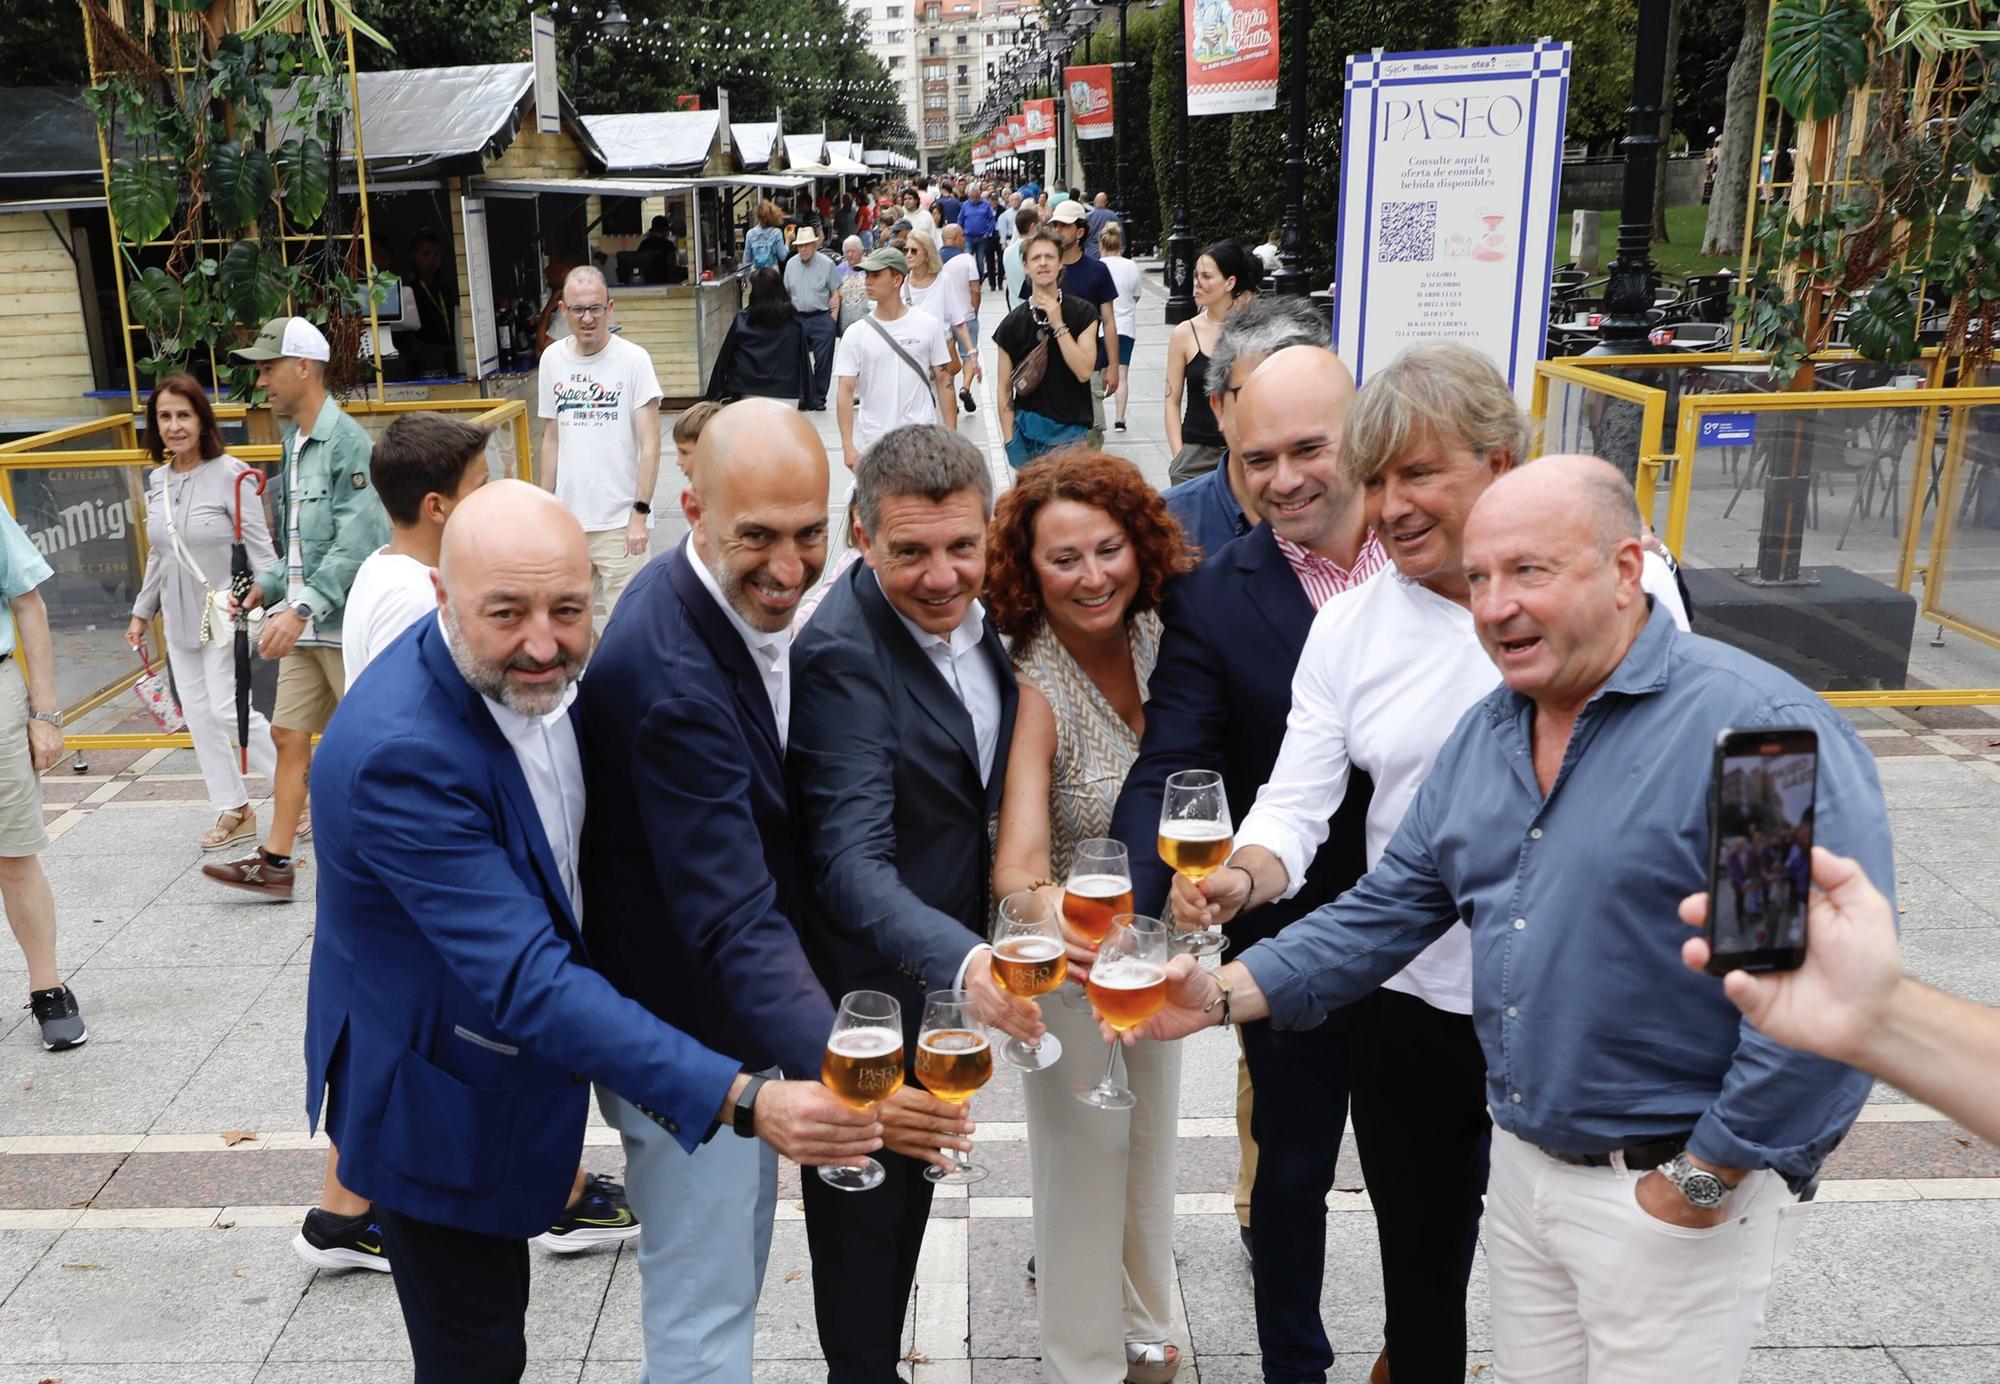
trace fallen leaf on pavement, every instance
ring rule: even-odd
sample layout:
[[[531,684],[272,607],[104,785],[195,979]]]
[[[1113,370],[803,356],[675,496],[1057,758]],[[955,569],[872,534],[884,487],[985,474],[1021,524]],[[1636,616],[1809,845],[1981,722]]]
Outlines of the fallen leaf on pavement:
[[[233,1277],[241,1279],[247,1277],[247,1273],[246,1269],[239,1267],[233,1271]]]
[[[902,1358],[902,1362],[914,1365],[923,1365],[931,1363],[930,1358],[914,1348]]]
[[[787,1273],[784,1278],[784,1282],[794,1282],[799,1280],[802,1276],[802,1269],[794,1268]]]
[[[256,1131],[241,1129],[230,1129],[222,1132],[220,1137],[226,1146],[233,1147],[241,1143],[258,1138]]]
[[[100,1264],[89,1262],[71,1262],[62,1264],[60,1268],[71,1270],[100,1270],[104,1267]]]

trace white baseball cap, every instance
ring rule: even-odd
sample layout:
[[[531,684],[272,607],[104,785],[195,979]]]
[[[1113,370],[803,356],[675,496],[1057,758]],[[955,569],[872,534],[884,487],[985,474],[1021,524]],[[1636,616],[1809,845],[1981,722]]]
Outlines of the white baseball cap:
[[[235,359],[248,362],[258,362],[287,357],[323,362],[330,362],[330,346],[324,334],[306,318],[295,316],[274,318],[267,322],[251,345],[230,352]]]

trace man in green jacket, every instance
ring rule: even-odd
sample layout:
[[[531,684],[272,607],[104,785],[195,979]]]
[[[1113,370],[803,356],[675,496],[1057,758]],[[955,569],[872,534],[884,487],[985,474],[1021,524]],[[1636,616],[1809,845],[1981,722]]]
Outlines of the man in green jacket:
[[[322,332],[301,316],[269,321],[252,345],[232,354],[257,366],[257,380],[274,412],[288,420],[282,434],[282,461],[275,493],[272,531],[280,562],[258,574],[245,604],[265,611],[257,646],[262,658],[281,660],[272,728],[277,757],[270,831],[258,851],[240,860],[203,866],[204,875],[231,887],[284,902],[293,899],[295,839],[311,829],[303,823],[312,736],[326,728],[345,688],[340,628],[350,586],[361,563],[390,537],[387,516],[370,482],[371,439],[363,427],[340,409],[324,385],[330,348]]]

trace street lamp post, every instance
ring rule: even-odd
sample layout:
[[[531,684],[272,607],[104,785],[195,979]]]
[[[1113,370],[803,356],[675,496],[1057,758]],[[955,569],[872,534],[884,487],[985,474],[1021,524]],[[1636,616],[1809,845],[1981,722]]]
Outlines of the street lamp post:
[[[1188,223],[1187,190],[1190,176],[1188,163],[1189,121],[1186,82],[1178,79],[1174,84],[1179,93],[1176,115],[1173,222],[1166,249],[1165,276],[1169,296],[1165,308],[1165,320],[1170,327],[1190,318],[1197,312],[1191,289],[1195,254],[1192,230]],[[1185,67],[1186,24],[1182,1],[1176,8],[1176,59]]]
[[[1126,134],[1129,58],[1127,46],[1127,11],[1129,0],[1118,0],[1118,64],[1114,71],[1113,87],[1114,97],[1115,178],[1116,211],[1121,218],[1131,214],[1126,199]]]
[[[606,10],[589,26],[603,36],[616,39],[623,36],[630,30],[630,20],[617,0],[611,0]],[[572,43],[570,55],[570,86],[573,102],[581,110],[581,44]]]
[[[1303,296],[1308,292],[1308,277],[1304,267],[1304,196],[1308,53],[1311,6],[1304,0],[1289,0],[1291,32],[1288,38],[1290,70],[1289,90],[1290,104],[1286,167],[1286,200],[1280,244],[1281,266],[1274,277],[1274,288],[1280,295]]]
[[[1655,172],[1662,139],[1661,127],[1670,0],[1640,0],[1636,32],[1633,103],[1628,109],[1628,134],[1622,141],[1625,159],[1617,256],[1609,270],[1599,344],[1591,354],[1642,354],[1647,342],[1655,279],[1650,253]]]

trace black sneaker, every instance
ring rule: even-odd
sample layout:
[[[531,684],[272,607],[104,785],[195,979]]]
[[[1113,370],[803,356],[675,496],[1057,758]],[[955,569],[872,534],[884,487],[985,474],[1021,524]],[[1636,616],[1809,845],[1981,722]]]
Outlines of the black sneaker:
[[[295,1251],[308,1265],[331,1272],[355,1269],[390,1272],[392,1268],[378,1227],[367,1213],[350,1217],[340,1217],[316,1207],[308,1211],[300,1231],[294,1240]]]
[[[962,387],[959,391],[959,397],[964,410],[967,414],[974,414],[977,410],[974,398],[969,389]]]
[[[1123,433],[1127,432],[1127,425],[1123,420],[1114,421],[1114,430],[1119,433]]]
[[[622,1183],[604,1175],[590,1174],[586,1178],[583,1194],[574,1205],[566,1209],[551,1228],[534,1238],[534,1242],[550,1252],[564,1254],[581,1252],[602,1245],[633,1239],[640,1233],[639,1221],[628,1205],[626,1191]]]
[[[87,1041],[88,1032],[73,991],[63,984],[49,989],[31,992],[28,1005],[40,1027],[41,1037],[45,1049],[52,1052],[78,1047]]]

